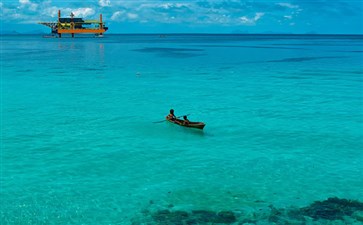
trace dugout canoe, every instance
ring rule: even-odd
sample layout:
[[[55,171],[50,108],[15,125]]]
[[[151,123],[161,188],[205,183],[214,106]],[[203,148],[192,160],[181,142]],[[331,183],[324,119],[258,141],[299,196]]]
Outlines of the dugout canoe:
[[[167,120],[170,122],[176,124],[180,126],[182,126],[190,128],[203,129],[205,127],[205,123],[201,122],[189,122],[188,124],[184,124],[184,120],[180,119],[176,119],[172,120]]]

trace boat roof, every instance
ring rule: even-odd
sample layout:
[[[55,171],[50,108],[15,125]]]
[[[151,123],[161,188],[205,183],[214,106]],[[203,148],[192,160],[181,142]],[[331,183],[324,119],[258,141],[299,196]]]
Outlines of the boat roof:
[[[59,22],[63,23],[78,22],[84,22],[83,18],[72,18],[74,19],[70,18],[59,18]]]

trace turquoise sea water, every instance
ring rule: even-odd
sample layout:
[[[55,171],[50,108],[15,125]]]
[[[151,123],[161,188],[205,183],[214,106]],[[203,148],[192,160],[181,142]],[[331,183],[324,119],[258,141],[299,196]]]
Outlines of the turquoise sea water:
[[[156,224],[147,214],[162,209],[191,211],[196,210],[231,210],[248,216],[272,205],[277,208],[303,207],[315,201],[335,197],[363,201],[363,36],[255,35],[166,35],[107,35],[103,38],[43,38],[39,36],[1,36],[1,224]],[[163,119],[173,107],[177,116],[188,114],[191,121],[202,121],[207,124],[204,131],[194,130],[167,123],[152,123]]]

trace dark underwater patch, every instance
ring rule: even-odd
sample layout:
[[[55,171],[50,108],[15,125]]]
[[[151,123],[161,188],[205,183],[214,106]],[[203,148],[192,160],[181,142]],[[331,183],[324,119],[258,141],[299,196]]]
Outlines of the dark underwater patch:
[[[171,224],[175,225],[194,224],[245,224],[243,223],[257,224],[261,222],[264,224],[304,224],[319,220],[319,224],[332,224],[328,221],[333,221],[337,220],[342,221],[358,221],[363,222],[363,203],[355,200],[342,199],[336,197],[321,201],[316,201],[308,206],[299,208],[292,207],[288,208],[276,208],[271,205],[260,208],[253,213],[245,213],[240,210],[233,211],[231,210],[218,211],[206,210],[193,210],[189,211],[179,210],[173,210],[174,205],[165,209],[153,210],[144,210],[143,214],[144,218],[137,218],[131,219],[132,224]],[[153,200],[150,204],[154,204]]]
[[[363,53],[363,51],[357,50],[355,51],[345,51],[345,52],[358,53]]]
[[[302,215],[308,216],[316,220],[320,219],[333,220],[342,220],[344,216],[352,216],[353,213],[357,211],[363,211],[363,203],[353,200],[341,199],[334,197],[336,198],[329,198],[324,201],[317,201],[313,203],[308,207],[300,208],[298,213]]]
[[[262,49],[279,49],[296,50],[307,50],[304,48],[286,47],[282,47],[266,46],[254,46],[236,45],[195,45],[198,47],[207,47],[226,48],[245,48]]]
[[[205,210],[193,210],[192,212],[180,211],[161,210],[152,214],[153,220],[158,224],[182,224],[180,225],[187,224],[205,224],[209,223],[216,224],[216,223],[221,224],[229,224],[233,223],[237,221],[237,219],[234,213],[230,211],[225,211],[217,212]]]
[[[88,71],[104,71],[104,69],[98,68],[84,67],[86,68],[81,68],[81,70]]]
[[[340,46],[347,46],[351,47],[352,46],[356,46],[360,47],[360,45],[356,44],[343,44],[331,43],[321,42],[315,43],[316,42],[312,43],[301,43],[293,44],[295,43],[285,44],[272,44],[270,45],[281,46],[331,46],[335,47]]]
[[[334,197],[323,201],[316,201],[309,206],[296,209],[277,209],[272,207],[271,213],[269,217],[270,222],[280,223],[288,221],[298,221],[305,222],[305,217],[311,218],[316,221],[317,220],[333,221],[336,220],[343,220],[347,217],[351,217],[354,213],[358,212],[363,213],[363,203],[358,201],[338,198]],[[354,216],[357,217],[351,219],[363,219],[358,216]]]
[[[355,74],[359,74],[359,75],[363,74],[363,70],[351,70],[353,71],[345,70],[302,70],[302,72],[308,74],[306,73],[315,74],[318,72],[322,74],[325,73],[323,74],[337,73],[341,74],[341,73],[345,74],[343,73]]]
[[[270,77],[281,79],[297,80],[307,79],[311,79],[309,77],[301,76],[272,76]]]
[[[203,49],[187,48],[164,48],[156,47],[154,48],[147,48],[131,50],[134,51],[148,53],[154,53],[161,57],[181,58],[186,58],[200,56],[204,54],[199,54],[195,52],[200,52],[204,51]]]
[[[188,52],[193,51],[193,52],[198,51],[196,52],[203,51],[202,49],[183,48],[164,48],[157,47],[153,48],[149,48],[137,49],[133,51],[146,52],[186,52],[184,51]]]
[[[63,70],[59,70],[61,69],[57,70],[51,70],[50,74],[51,73],[60,74],[65,74],[69,73],[69,71]]]
[[[269,60],[265,62],[300,62],[316,60],[323,59],[333,59],[342,58],[346,58],[346,57],[328,56],[324,57],[304,57],[288,58],[276,60]]]
[[[22,69],[20,70],[16,70],[16,72],[21,73],[27,73],[35,71],[31,69]]]
[[[363,71],[347,71],[347,73],[356,74],[363,74]]]

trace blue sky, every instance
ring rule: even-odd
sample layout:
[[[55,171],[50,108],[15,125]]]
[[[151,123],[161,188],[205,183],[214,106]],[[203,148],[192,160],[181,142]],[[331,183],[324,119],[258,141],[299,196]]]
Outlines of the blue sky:
[[[109,33],[230,33],[289,33],[348,34],[363,34],[363,0],[264,0],[260,1],[230,0],[185,0],[179,1],[143,0],[34,0],[1,0],[0,5],[1,32],[17,31],[21,32],[42,31],[49,32],[49,28],[36,24],[40,21],[56,21],[58,8],[62,10],[62,16],[67,16],[72,12],[78,17],[83,17],[87,19],[97,19],[102,12],[104,20],[109,27]]]

